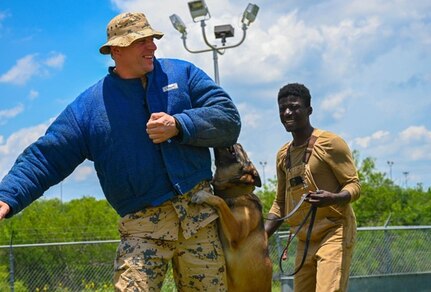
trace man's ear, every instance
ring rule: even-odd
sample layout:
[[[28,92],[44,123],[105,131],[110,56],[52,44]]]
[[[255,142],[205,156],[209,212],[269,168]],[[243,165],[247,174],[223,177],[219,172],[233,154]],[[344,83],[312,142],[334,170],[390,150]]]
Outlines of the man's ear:
[[[311,115],[313,111],[313,109],[310,105],[309,109],[309,113],[307,114]]]

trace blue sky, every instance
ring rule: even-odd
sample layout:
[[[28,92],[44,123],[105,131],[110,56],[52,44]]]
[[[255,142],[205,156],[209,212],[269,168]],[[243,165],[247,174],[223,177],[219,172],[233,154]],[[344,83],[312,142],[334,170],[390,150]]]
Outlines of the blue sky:
[[[219,59],[220,83],[228,91],[239,108],[243,122],[243,129],[239,140],[266,179],[275,177],[275,152],[290,138],[279,122],[276,98],[279,88],[290,82],[304,83],[311,91],[314,110],[311,119],[314,126],[340,134],[353,150],[358,150],[361,158],[374,157],[378,169],[390,176],[388,160],[392,162],[392,178],[399,186],[431,186],[431,11],[431,1],[370,1],[366,0],[298,1],[253,1],[261,8],[256,20],[248,29],[246,41],[237,48],[227,50]],[[188,27],[187,45],[194,50],[205,49],[199,25],[191,20],[186,1],[176,0],[141,1],[73,0],[54,0],[22,1],[2,0],[0,7],[0,178],[5,175],[24,148],[43,134],[50,122],[82,91],[104,76],[112,63],[109,57],[98,54],[98,49],[106,40],[105,31],[108,21],[122,11],[143,11],[154,28],[164,32],[165,36],[157,42],[158,47],[157,56],[179,58],[191,61],[213,76],[213,61],[211,53],[190,54],[183,48],[180,36],[171,25],[168,17],[174,13],[179,15]],[[103,197],[90,161],[86,162],[60,185],[54,186],[45,193],[47,198],[62,196],[64,200],[85,196]],[[235,44],[241,37],[240,18],[249,1],[235,0],[206,0],[212,17],[207,23],[207,34],[211,43],[221,45],[213,36],[213,25],[230,24],[235,28],[235,38],[228,38],[228,44]]]

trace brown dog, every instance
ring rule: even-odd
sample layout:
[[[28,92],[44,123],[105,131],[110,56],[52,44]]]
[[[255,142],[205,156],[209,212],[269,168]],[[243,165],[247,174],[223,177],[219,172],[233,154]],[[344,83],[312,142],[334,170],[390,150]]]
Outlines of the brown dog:
[[[262,185],[257,171],[240,144],[236,144],[231,147],[214,149],[216,164],[216,171],[212,184],[216,195],[212,195],[209,191],[202,190],[194,195],[192,201],[196,203],[206,203],[216,208],[219,214],[219,231],[226,259],[228,282],[228,291],[261,292],[271,291],[272,277],[272,263],[269,256],[267,235],[264,229],[261,201],[253,192],[254,187]]]

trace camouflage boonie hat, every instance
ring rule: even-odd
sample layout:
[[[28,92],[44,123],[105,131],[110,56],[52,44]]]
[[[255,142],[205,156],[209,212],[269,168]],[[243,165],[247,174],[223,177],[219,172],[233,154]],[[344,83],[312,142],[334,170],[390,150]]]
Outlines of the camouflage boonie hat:
[[[104,45],[100,47],[99,52],[102,54],[110,54],[110,46],[127,47],[135,41],[142,38],[153,36],[159,40],[164,34],[161,32],[154,30],[150,25],[146,17],[143,13],[122,13],[115,17],[108,23],[107,28],[107,37],[108,41]]]

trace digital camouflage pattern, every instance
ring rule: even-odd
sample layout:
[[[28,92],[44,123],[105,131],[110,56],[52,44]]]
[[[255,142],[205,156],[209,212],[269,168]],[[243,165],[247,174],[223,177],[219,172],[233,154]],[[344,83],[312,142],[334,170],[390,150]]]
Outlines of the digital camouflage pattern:
[[[121,241],[117,251],[117,255],[115,263],[115,283],[117,291],[160,291],[169,263],[171,259],[174,272],[174,276],[178,291],[226,291],[226,274],[225,261],[217,230],[217,225],[215,220],[219,217],[214,209],[206,205],[199,205],[191,203],[191,196],[198,191],[204,189],[211,191],[207,182],[198,185],[193,190],[158,207],[149,208],[123,217],[119,223],[119,229],[121,236]]]
[[[110,54],[110,46],[127,47],[135,41],[142,38],[153,36],[158,39],[159,39],[165,35],[161,32],[154,30],[150,25],[146,17],[143,13],[129,13],[120,14],[112,19],[107,26],[107,42],[99,50],[101,54]]]

